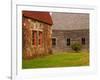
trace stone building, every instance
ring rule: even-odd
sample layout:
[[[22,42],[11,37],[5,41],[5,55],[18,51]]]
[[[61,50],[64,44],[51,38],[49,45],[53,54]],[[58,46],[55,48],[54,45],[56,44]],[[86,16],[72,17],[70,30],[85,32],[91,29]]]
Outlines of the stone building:
[[[23,58],[34,58],[38,56],[46,55],[50,54],[52,46],[51,41],[52,41],[51,38],[51,34],[52,30],[51,28],[53,23],[50,15],[49,12],[45,12],[33,11],[22,11],[22,44]]]
[[[55,12],[57,13],[52,13],[53,26],[52,27],[52,47],[53,51],[68,51],[72,50],[71,47],[72,44],[75,43],[80,43],[78,44],[82,45],[82,49],[84,50],[88,50],[89,48],[89,14],[85,13],[59,13]]]

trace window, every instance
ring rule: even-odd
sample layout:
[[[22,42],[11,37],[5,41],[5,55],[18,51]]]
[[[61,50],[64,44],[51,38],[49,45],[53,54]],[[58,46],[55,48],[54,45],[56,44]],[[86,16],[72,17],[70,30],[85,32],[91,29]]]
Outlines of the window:
[[[43,32],[39,31],[39,43],[38,43],[42,48],[42,33]]]
[[[37,31],[34,31],[33,29],[32,34],[32,45],[36,46],[36,43]]]
[[[32,30],[32,45],[36,46],[37,45],[38,46],[39,44],[42,48],[42,36],[43,36],[41,31],[36,31]]]
[[[56,45],[56,38],[52,38],[52,46],[55,47]]]
[[[82,45],[85,45],[85,38],[82,38],[81,41]]]
[[[67,38],[67,46],[70,46],[70,38]]]

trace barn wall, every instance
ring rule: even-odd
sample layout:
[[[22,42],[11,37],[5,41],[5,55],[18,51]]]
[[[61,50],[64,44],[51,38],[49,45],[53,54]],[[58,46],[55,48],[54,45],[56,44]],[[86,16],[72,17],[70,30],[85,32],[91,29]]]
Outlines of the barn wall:
[[[52,33],[52,37],[55,38],[56,38],[56,46],[51,48],[53,48],[53,51],[68,51],[72,50],[71,47],[72,44],[78,42],[76,43],[80,43],[82,46],[82,49],[87,50],[89,49],[89,30],[88,29],[84,30],[53,30]],[[85,38],[85,45],[82,45],[81,43],[81,38]],[[70,46],[67,45],[67,41],[65,40],[68,38],[70,38]]]

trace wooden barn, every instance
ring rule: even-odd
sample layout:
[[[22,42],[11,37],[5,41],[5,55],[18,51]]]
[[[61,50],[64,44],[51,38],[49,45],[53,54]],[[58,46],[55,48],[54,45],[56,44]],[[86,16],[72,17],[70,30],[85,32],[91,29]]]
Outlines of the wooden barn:
[[[82,50],[88,51],[89,49],[89,14],[87,13],[65,13],[55,12],[53,13],[52,14],[52,19],[53,23],[52,28],[52,50],[55,51],[59,52],[60,51],[72,51],[71,45],[75,43],[77,43],[81,45],[82,46]]]
[[[51,28],[53,23],[49,12],[45,12],[33,11],[22,11],[22,52],[23,50],[22,54],[23,53],[22,55],[24,59],[26,59],[35,58],[35,57],[47,55],[51,53],[52,44],[51,40],[52,42],[51,38],[52,30]]]

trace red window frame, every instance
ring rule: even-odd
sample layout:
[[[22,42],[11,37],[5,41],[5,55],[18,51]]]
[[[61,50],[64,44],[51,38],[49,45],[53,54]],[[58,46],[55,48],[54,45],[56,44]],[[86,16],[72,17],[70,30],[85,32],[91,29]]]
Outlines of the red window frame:
[[[36,41],[37,31],[32,30],[32,46],[33,44],[35,48],[36,46]]]
[[[39,44],[41,48],[42,46],[42,40],[43,34],[40,30],[39,33]]]
[[[32,44],[34,47],[38,46],[42,47],[43,35],[42,31],[38,31],[32,30]]]

